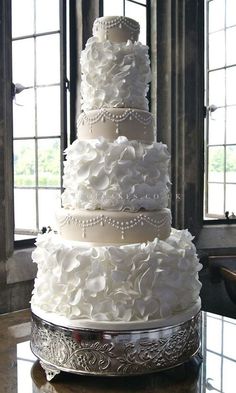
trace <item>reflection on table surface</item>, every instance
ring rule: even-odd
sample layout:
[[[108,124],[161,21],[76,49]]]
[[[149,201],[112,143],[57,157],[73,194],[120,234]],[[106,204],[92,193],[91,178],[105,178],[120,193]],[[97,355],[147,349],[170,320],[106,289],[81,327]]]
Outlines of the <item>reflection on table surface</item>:
[[[202,313],[202,350],[203,362],[198,355],[186,363],[171,370],[149,375],[130,377],[111,377],[107,378],[75,375],[62,372],[49,383],[46,379],[45,374],[39,362],[31,352],[29,340],[30,334],[30,312],[26,310],[0,317],[0,372],[1,378],[0,393],[35,393],[40,392],[49,393],[116,393],[120,392],[129,393],[133,392],[158,393],[204,393],[211,392],[236,393],[236,320],[209,313]]]

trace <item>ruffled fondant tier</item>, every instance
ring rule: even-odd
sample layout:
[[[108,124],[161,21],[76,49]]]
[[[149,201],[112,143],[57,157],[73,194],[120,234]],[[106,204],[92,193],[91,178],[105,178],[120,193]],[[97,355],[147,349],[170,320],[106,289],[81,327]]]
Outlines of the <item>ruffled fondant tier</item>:
[[[63,241],[61,237],[51,232],[37,237],[37,247],[33,253],[33,261],[39,266],[31,303],[33,307],[38,307],[43,310],[72,319],[94,321],[149,321],[169,317],[189,308],[198,300],[201,285],[198,279],[198,272],[201,268],[191,236],[187,230],[179,231],[173,229],[171,235],[164,241],[157,239],[151,242],[132,245],[92,247],[83,243]]]
[[[184,323],[192,318],[200,312],[201,306],[201,301],[200,296],[195,303],[194,303],[188,308],[180,312],[179,311],[172,315],[168,317],[155,319],[146,321],[130,321],[126,322],[122,321],[96,321],[85,319],[70,319],[57,313],[49,312],[43,310],[39,307],[31,305],[31,308],[33,313],[45,321],[66,328],[79,329],[84,329],[116,331],[122,334],[121,331],[129,331],[131,335],[135,331],[141,330],[163,328],[167,328],[171,329],[171,327]]]
[[[85,111],[94,109],[119,107],[128,108],[134,108],[148,110],[148,101],[146,97],[148,90],[148,84],[151,80],[150,62],[148,54],[148,47],[139,42],[113,43],[109,41],[99,42],[97,37],[91,37],[87,42],[85,49],[81,52],[81,73],[82,71],[81,83],[82,109]]]
[[[108,40],[112,42],[126,42],[129,40],[134,41],[138,41],[139,34],[140,30],[140,27],[138,22],[130,18],[122,16],[108,16],[102,17],[96,19],[93,26],[93,35],[97,37],[99,41],[103,41]]]
[[[168,166],[170,157],[165,144],[155,142],[149,145],[136,141],[130,141],[125,137],[119,137],[113,142],[109,142],[103,138],[86,141],[81,141],[77,140],[66,150],[67,158],[64,169],[63,184],[65,190],[62,196],[62,203],[65,208],[95,210],[97,209],[119,211],[124,210],[137,211],[144,209],[149,211],[154,210],[158,210],[167,207],[169,194],[169,181]]]
[[[160,239],[165,239],[170,235],[171,227],[171,213],[169,209],[163,209],[159,211],[149,212],[138,212],[136,213],[126,212],[92,211],[78,210],[59,209],[56,213],[59,232],[63,239],[78,241],[89,242],[101,245],[107,243],[121,244],[132,243],[138,243],[152,240],[157,237]]]
[[[109,141],[113,141],[119,137],[117,136],[124,136],[131,140],[137,140],[149,143],[154,142],[154,123],[152,114],[150,112],[131,108],[101,108],[103,109],[93,110],[81,113],[78,118],[77,127],[78,134],[77,135],[79,140],[98,138],[102,136]]]

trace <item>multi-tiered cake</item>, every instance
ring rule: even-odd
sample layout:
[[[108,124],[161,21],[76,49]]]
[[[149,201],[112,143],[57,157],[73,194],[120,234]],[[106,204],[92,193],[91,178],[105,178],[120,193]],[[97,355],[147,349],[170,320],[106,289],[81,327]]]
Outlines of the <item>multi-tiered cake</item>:
[[[168,173],[170,156],[165,145],[155,141],[153,116],[148,110],[148,101],[146,97],[151,76],[148,48],[138,42],[139,24],[134,20],[124,17],[103,17],[94,22],[93,37],[89,39],[81,56],[82,79],[81,83],[82,111],[78,119],[78,138],[66,151],[66,160],[64,170],[64,192],[62,196],[63,207],[56,213],[59,233],[51,232],[38,236],[37,247],[33,254],[33,259],[39,266],[32,299],[32,309],[34,317],[72,329],[92,329],[96,331],[123,331],[157,329],[191,323],[200,309],[198,272],[200,268],[192,238],[188,231],[171,229],[171,211],[167,208],[170,182]],[[87,361],[83,366],[67,367],[68,371],[89,372]],[[35,347],[35,337],[40,329],[37,323],[34,331],[33,348],[42,359]],[[117,366],[115,371],[106,369],[106,373],[119,374]],[[65,364],[56,365],[62,370]]]

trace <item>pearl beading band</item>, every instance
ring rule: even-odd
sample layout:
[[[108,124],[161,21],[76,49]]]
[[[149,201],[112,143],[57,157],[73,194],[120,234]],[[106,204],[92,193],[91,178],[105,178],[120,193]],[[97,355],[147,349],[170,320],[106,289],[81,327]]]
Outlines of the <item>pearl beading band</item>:
[[[93,33],[95,36],[95,32],[96,32],[100,29],[104,30],[105,34],[105,39],[109,39],[109,29],[115,28],[117,27],[120,29],[124,28],[124,27],[130,30],[131,39],[135,38],[134,37],[134,33],[139,34],[140,32],[140,28],[139,23],[133,20],[123,16],[119,16],[109,20],[104,20],[100,18],[96,19],[94,23],[93,29]]]
[[[60,220],[60,225],[63,226],[66,224],[71,224],[78,225],[82,230],[82,237],[86,239],[86,229],[99,225],[104,226],[105,224],[113,227],[121,232],[121,239],[124,240],[125,236],[125,231],[131,230],[138,225],[143,226],[145,223],[150,225],[157,229],[157,237],[159,231],[161,227],[165,226],[171,223],[171,219],[169,215],[164,215],[158,219],[150,217],[144,214],[140,214],[134,218],[128,219],[120,219],[120,220],[112,218],[103,214],[97,215],[96,217],[87,219],[85,218],[81,218],[74,217],[69,214],[66,217]]]
[[[127,108],[122,114],[115,114],[111,112],[105,108],[101,108],[98,113],[94,115],[88,112],[82,112],[78,119],[77,126],[78,128],[81,124],[84,125],[86,121],[90,126],[90,131],[92,134],[92,126],[102,120],[104,123],[107,119],[111,121],[115,124],[116,130],[116,134],[119,134],[119,124],[123,122],[128,118],[131,120],[135,120],[144,126],[144,128],[153,123],[153,115],[149,112],[143,112],[146,113],[142,115],[137,111],[131,108]]]

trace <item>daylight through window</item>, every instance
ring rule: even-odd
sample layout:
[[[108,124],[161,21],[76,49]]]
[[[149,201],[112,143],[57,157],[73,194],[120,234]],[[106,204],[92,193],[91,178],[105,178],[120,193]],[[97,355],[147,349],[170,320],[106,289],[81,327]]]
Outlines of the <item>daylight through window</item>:
[[[13,104],[14,168],[15,229],[16,239],[31,237],[37,234],[42,227],[53,226],[54,222],[54,213],[56,205],[60,206],[61,181],[61,100],[61,55],[60,0],[12,0],[12,38]]]
[[[206,124],[205,163],[205,219],[218,219],[225,218],[225,215],[231,218],[236,218],[236,188],[236,91],[236,53],[235,49],[236,35],[236,0],[206,0],[206,105],[207,109]]]

